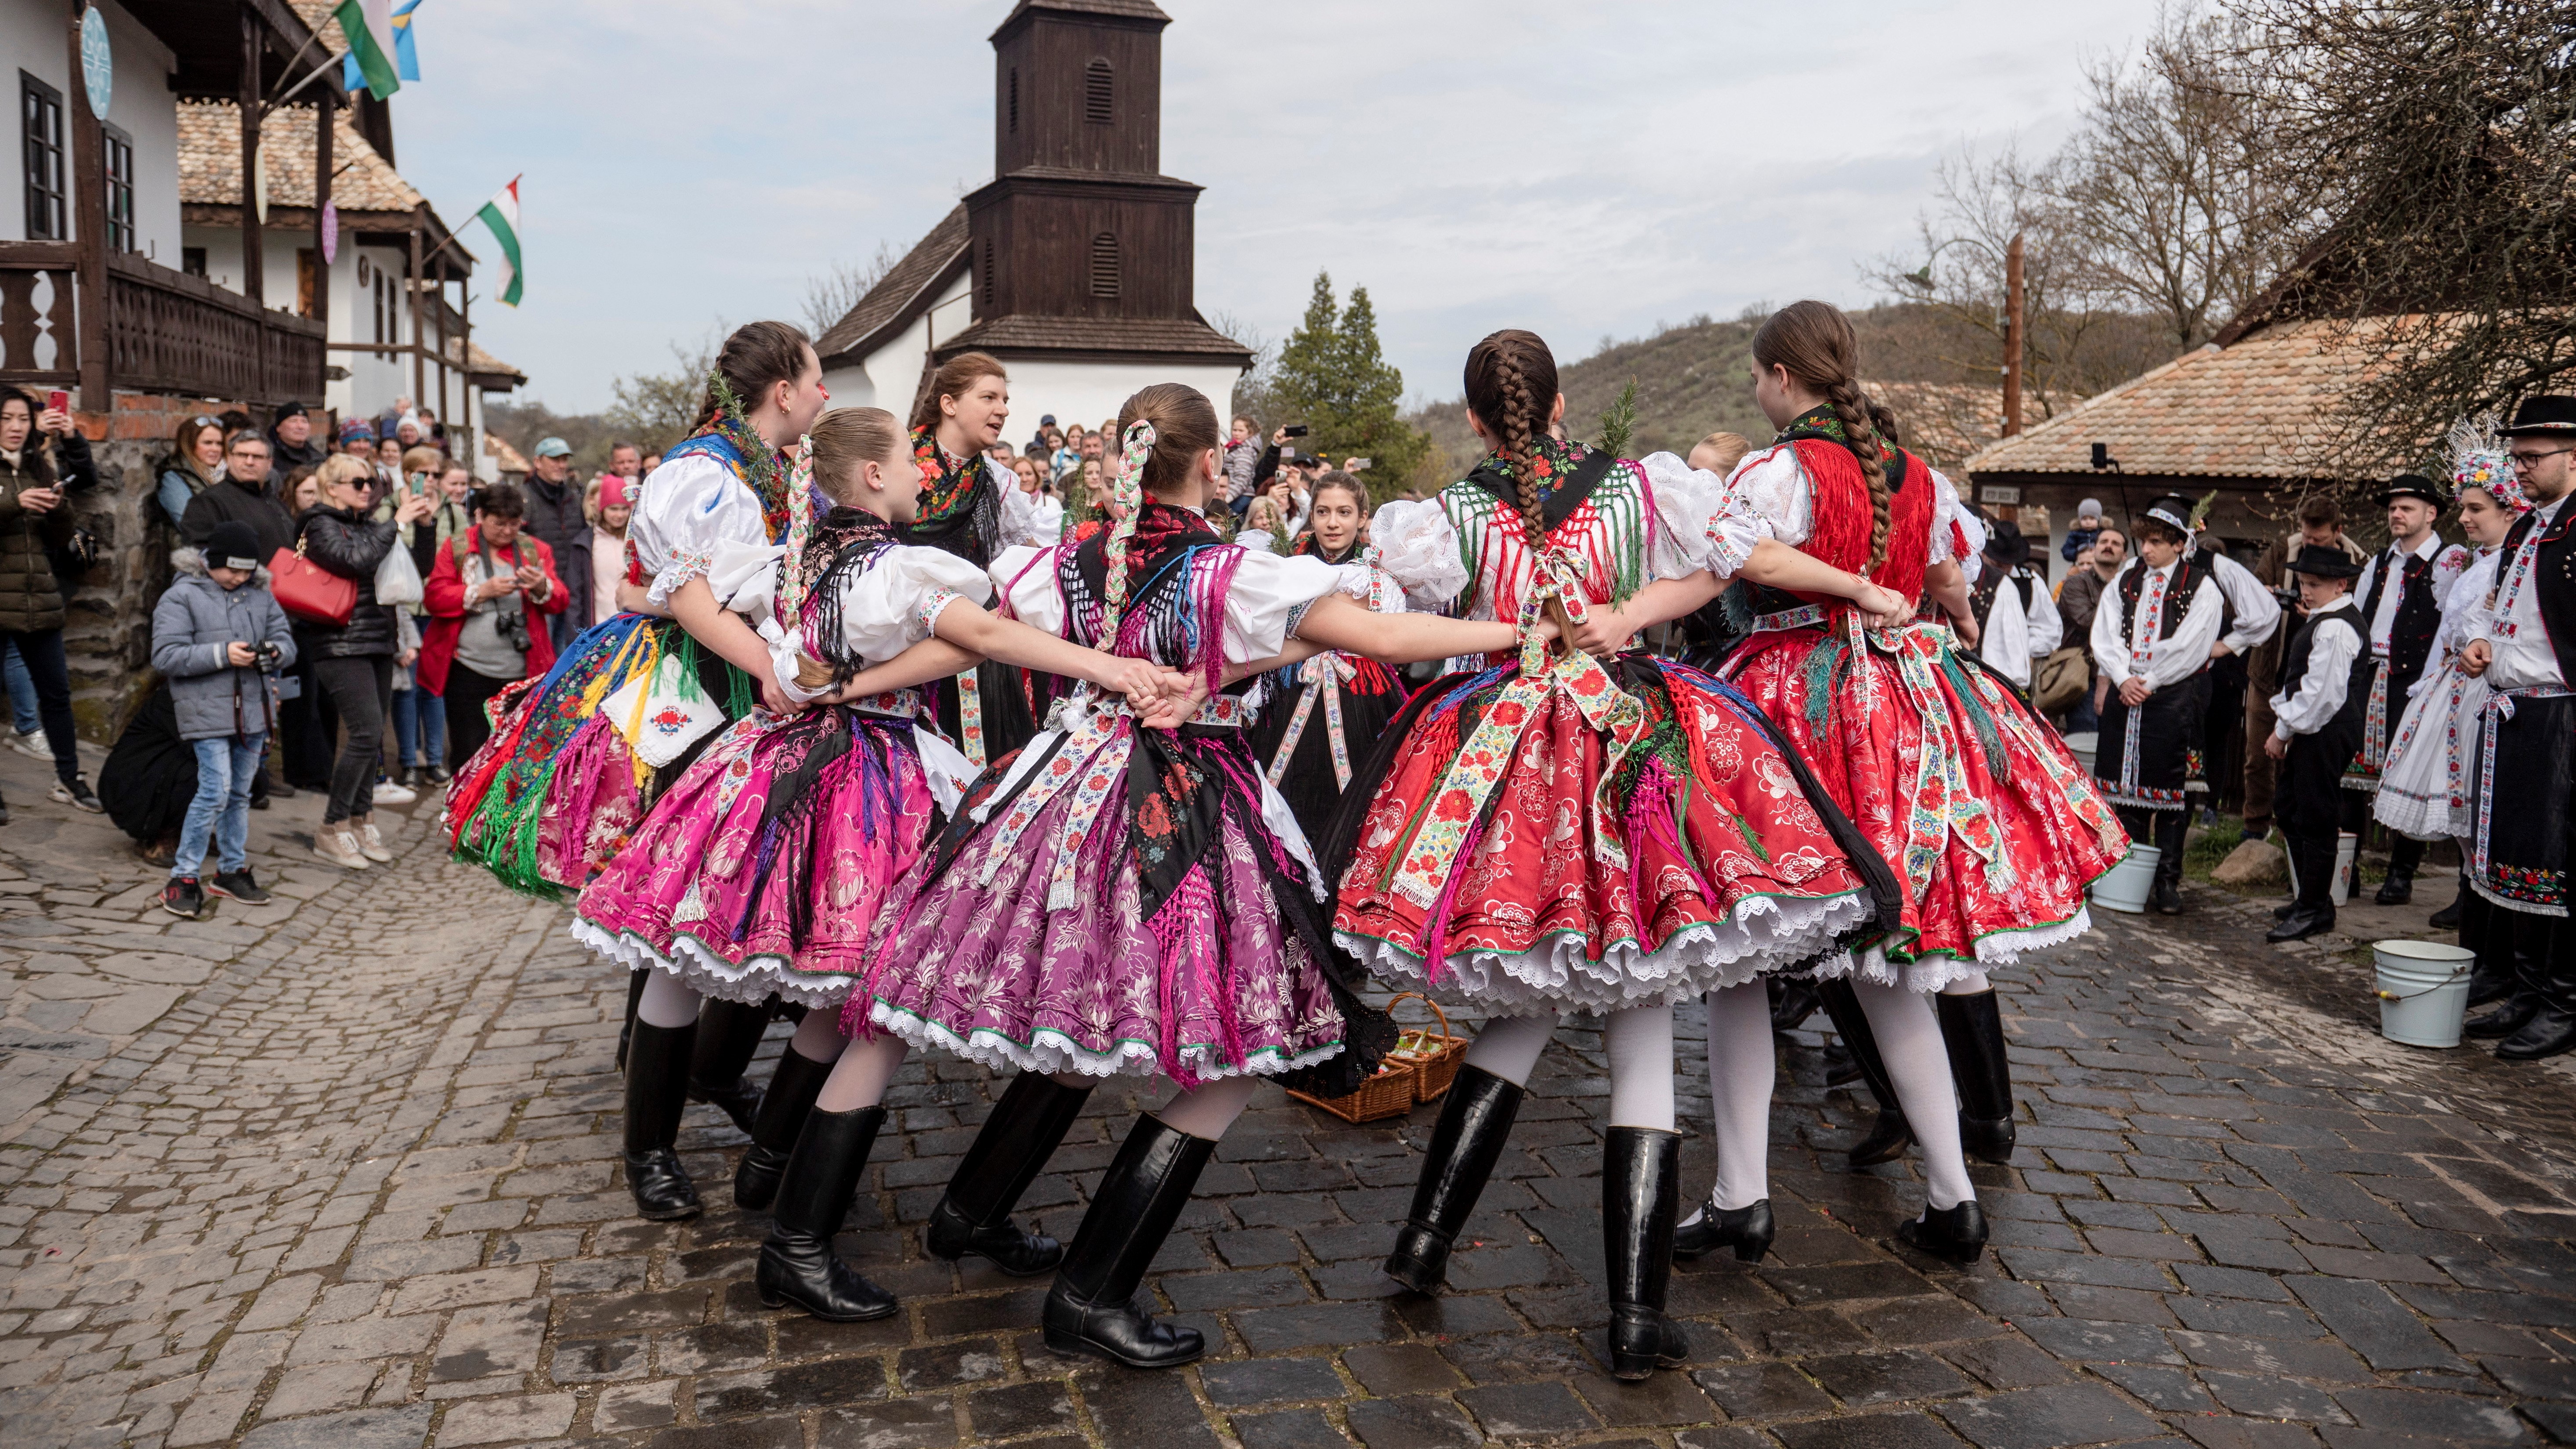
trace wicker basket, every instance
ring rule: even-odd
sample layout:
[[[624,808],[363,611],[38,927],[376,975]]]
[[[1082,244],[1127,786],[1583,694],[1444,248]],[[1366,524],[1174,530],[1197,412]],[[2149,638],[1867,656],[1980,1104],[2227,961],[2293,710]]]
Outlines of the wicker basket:
[[[1466,1050],[1468,1039],[1453,1034],[1439,1005],[1421,993],[1403,993],[1390,1000],[1389,1007],[1409,997],[1424,1001],[1439,1021],[1436,1033],[1429,1025],[1404,1032],[1375,1074],[1352,1093],[1331,1099],[1292,1090],[1287,1094],[1355,1124],[1406,1115],[1416,1103],[1436,1100],[1448,1089]]]
[[[1390,1058],[1410,1064],[1415,1074],[1414,1102],[1427,1103],[1441,1098],[1452,1084],[1469,1045],[1469,1039],[1453,1033],[1439,1004],[1422,993],[1403,993],[1390,1000],[1389,1007],[1408,997],[1421,999],[1439,1021],[1436,1032],[1428,1025],[1402,1033]]]

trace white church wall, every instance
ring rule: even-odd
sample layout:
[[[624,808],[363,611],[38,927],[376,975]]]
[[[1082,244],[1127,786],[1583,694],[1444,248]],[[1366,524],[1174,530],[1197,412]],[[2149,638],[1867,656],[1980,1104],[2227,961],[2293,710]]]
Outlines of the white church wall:
[[[834,406],[876,406],[905,417],[918,390],[931,343],[934,323],[946,332],[962,331],[971,319],[968,298],[970,276],[962,269],[920,316],[860,360],[858,364],[827,369],[822,380]]]
[[[1192,386],[1210,398],[1222,420],[1230,412],[1232,391],[1242,374],[1232,363],[1073,362],[1021,359],[1008,361],[1012,415],[1005,435],[1017,446],[1033,435],[1038,418],[1051,413],[1062,427],[1078,423],[1089,429],[1115,418],[1124,401],[1140,388],[1153,383],[1177,382]]]

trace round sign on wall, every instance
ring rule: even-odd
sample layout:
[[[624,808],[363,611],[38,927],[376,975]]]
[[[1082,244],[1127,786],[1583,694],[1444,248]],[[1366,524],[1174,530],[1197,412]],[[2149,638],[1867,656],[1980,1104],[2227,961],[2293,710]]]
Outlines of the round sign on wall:
[[[325,202],[321,212],[319,234],[319,242],[322,261],[326,267],[335,261],[339,232],[339,223],[335,202]]]
[[[93,5],[85,11],[81,24],[81,55],[84,85],[92,114],[101,120],[107,116],[112,96],[113,80],[113,62],[109,35],[103,13]]]

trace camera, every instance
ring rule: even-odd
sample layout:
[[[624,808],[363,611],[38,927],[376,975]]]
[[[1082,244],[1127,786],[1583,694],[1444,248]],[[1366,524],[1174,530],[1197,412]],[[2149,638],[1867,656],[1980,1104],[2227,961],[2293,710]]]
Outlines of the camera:
[[[531,638],[524,611],[512,610],[503,614],[496,624],[497,632],[510,647],[524,654],[531,646]]]
[[[283,653],[282,648],[273,642],[259,641],[252,646],[254,657],[253,666],[263,672],[276,670],[282,661]]]
[[[1287,426],[1283,429],[1284,436],[1291,437],[1305,437],[1310,433],[1309,425],[1301,423]]]

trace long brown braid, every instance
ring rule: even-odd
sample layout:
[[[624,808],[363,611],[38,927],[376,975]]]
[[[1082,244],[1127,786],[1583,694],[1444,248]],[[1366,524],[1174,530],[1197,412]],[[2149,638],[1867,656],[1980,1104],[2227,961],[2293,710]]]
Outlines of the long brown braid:
[[[1465,393],[1471,410],[1498,442],[1497,455],[1511,470],[1516,486],[1516,502],[1528,546],[1534,553],[1545,544],[1544,501],[1535,467],[1535,441],[1546,429],[1547,415],[1559,391],[1557,368],[1549,348],[1536,334],[1520,329],[1505,329],[1489,335],[1472,349],[1465,367]]]
[[[1847,316],[1829,303],[1803,299],[1773,314],[1757,333],[1752,348],[1756,362],[1766,370],[1776,365],[1833,407],[1842,424],[1847,442],[1860,462],[1872,509],[1872,531],[1866,573],[1873,573],[1885,559],[1891,522],[1892,488],[1886,471],[1896,456],[1896,421],[1892,413],[1871,401],[1857,386],[1857,338]]]

